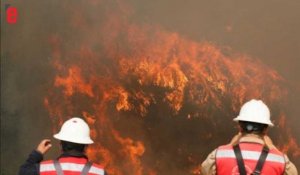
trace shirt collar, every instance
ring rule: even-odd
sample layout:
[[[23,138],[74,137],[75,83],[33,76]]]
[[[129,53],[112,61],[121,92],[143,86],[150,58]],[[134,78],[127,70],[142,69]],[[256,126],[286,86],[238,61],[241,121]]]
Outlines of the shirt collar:
[[[264,145],[265,143],[262,137],[258,135],[252,134],[247,134],[243,135],[240,139],[239,142],[251,142],[258,143]]]

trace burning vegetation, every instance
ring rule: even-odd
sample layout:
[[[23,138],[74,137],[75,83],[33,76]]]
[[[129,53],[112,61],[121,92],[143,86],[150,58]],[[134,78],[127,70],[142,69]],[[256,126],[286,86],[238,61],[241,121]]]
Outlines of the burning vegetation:
[[[288,124],[287,117],[281,107],[287,95],[287,90],[281,85],[284,81],[278,73],[259,61],[246,55],[235,53],[229,49],[224,48],[208,42],[196,42],[172,32],[166,31],[160,27],[141,24],[131,19],[132,10],[122,1],[86,1],[90,7],[88,11],[81,8],[79,3],[64,8],[70,14],[66,28],[71,32],[53,34],[48,38],[52,46],[52,59],[55,72],[49,92],[44,101],[46,107],[53,122],[54,131],[58,130],[63,121],[73,116],[83,116],[92,128],[92,137],[96,143],[88,148],[88,154],[91,159],[104,165],[110,175],[123,175],[132,174],[136,175],[199,174],[198,167],[208,153],[218,145],[227,142],[236,131],[232,120],[237,114],[242,103],[252,98],[262,99],[271,106],[273,121],[280,127],[274,128],[274,138],[284,152],[293,152],[293,157],[299,157],[300,150],[291,130],[286,129]]]

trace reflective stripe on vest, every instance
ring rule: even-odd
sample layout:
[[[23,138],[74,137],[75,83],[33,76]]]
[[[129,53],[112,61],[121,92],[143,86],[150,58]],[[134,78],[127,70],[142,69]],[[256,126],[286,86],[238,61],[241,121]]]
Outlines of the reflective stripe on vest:
[[[262,152],[252,151],[241,151],[243,159],[254,160],[258,160],[261,153]],[[218,150],[216,157],[219,158],[235,158],[235,155],[233,150]],[[269,153],[266,159],[266,161],[275,162],[284,164],[285,162],[284,157],[275,154]]]
[[[84,164],[68,163],[60,163],[63,170],[66,171],[70,171],[81,172],[84,166]],[[40,172],[55,171],[55,168],[53,163],[49,164],[41,164],[40,167]],[[104,170],[96,167],[92,166],[89,171],[89,173],[98,174],[100,175],[104,175]]]
[[[83,169],[87,161],[87,159],[86,158],[76,157],[63,157],[59,159],[59,163],[64,173],[64,175],[81,175]],[[53,160],[48,160],[40,163],[40,175],[56,175],[56,171]],[[105,171],[104,171],[103,167],[97,164],[92,164],[92,165],[89,171],[88,170],[88,175],[105,175]]]

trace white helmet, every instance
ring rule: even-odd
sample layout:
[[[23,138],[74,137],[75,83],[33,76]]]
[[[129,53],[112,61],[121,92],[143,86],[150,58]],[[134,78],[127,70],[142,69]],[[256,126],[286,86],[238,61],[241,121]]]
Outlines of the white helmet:
[[[54,135],[54,138],[65,141],[82,144],[90,144],[95,143],[91,140],[90,135],[90,131],[89,127],[85,121],[80,118],[75,118],[77,117],[67,120],[62,126],[60,132]]]
[[[252,99],[244,104],[241,109],[239,114],[240,115],[235,118],[234,117],[234,121],[247,121],[257,123],[266,124],[270,126],[274,126],[272,122],[270,120],[270,112],[268,107],[260,100],[258,100]]]

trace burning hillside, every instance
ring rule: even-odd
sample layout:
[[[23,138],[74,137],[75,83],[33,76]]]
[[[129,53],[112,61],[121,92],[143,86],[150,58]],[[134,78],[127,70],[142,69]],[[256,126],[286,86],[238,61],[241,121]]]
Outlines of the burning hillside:
[[[114,175],[124,175],[131,174],[138,175],[149,174],[153,175],[178,174],[198,174],[197,168],[209,151],[219,144],[226,143],[235,132],[233,120],[242,103],[252,98],[262,99],[271,106],[274,121],[279,127],[274,129],[276,133],[281,133],[275,138],[285,152],[291,151],[295,157],[299,157],[300,151],[291,131],[286,129],[287,121],[284,111],[280,109],[287,95],[287,90],[281,85],[284,81],[278,73],[260,62],[248,56],[236,53],[208,42],[196,42],[181,36],[177,33],[169,32],[157,26],[153,26],[131,22],[130,15],[134,12],[121,1],[86,1],[91,7],[89,12],[80,8],[80,4],[75,4],[64,8],[70,13],[68,27],[72,32],[64,34],[54,34],[48,38],[52,46],[53,67],[55,71],[55,78],[44,101],[53,122],[54,131],[58,130],[63,121],[73,116],[83,116],[92,128],[92,135],[96,143],[88,149],[88,153],[91,159],[103,164],[107,169],[108,173]]]

